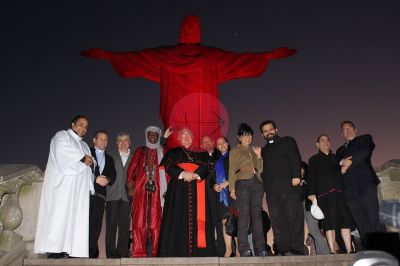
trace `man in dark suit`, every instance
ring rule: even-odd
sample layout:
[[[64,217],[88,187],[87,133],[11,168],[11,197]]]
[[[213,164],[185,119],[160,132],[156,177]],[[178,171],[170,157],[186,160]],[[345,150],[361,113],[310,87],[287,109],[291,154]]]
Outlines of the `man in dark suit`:
[[[277,135],[278,129],[274,121],[270,120],[266,120],[260,124],[260,130],[267,143],[262,149],[261,153],[263,160],[263,173],[261,174],[267,201],[271,224],[274,235],[274,241],[279,255],[304,255],[304,216],[302,198],[302,191],[300,186],[301,166],[301,157],[295,139],[291,137],[280,137]]]
[[[338,148],[336,154],[341,161],[343,177],[343,183],[345,195],[362,240],[365,246],[368,233],[386,231],[384,225],[379,222],[379,203],[377,195],[377,186],[380,182],[371,164],[371,158],[375,145],[370,134],[357,136],[357,130],[353,122],[344,120],[341,124],[342,135],[346,141],[344,145]],[[350,159],[352,163],[348,163]]]
[[[105,131],[97,131],[94,136],[93,140],[94,146],[90,148],[91,154],[95,159],[96,163],[94,170],[94,185],[95,193],[90,196],[89,221],[89,258],[97,258],[99,254],[98,245],[98,239],[101,233],[102,223],[106,197],[106,186],[114,183],[116,175],[113,158],[105,152],[108,142],[108,133]]]
[[[118,134],[116,142],[117,149],[110,153],[114,160],[116,172],[116,182],[111,186],[107,186],[106,213],[106,254],[107,258],[114,258],[129,257],[130,220],[131,208],[131,198],[128,194],[126,185],[127,171],[129,165],[132,159],[132,153],[130,149],[131,142],[130,135],[124,131]],[[116,244],[117,233],[118,231],[118,241]]]

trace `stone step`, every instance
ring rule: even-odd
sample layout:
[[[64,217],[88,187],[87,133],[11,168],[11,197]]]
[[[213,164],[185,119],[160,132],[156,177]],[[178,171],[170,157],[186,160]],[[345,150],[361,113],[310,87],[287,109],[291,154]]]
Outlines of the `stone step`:
[[[61,266],[63,265],[78,266],[99,265],[122,266],[153,265],[155,266],[162,265],[184,265],[199,266],[212,265],[216,266],[241,265],[261,265],[276,266],[289,265],[310,266],[314,265],[323,266],[327,265],[332,266],[342,265],[343,266],[351,265],[354,260],[355,256],[354,254],[338,254],[336,255],[304,256],[287,256],[283,257],[277,256],[266,257],[234,258],[203,257],[191,258],[134,258],[112,259],[40,259],[34,259],[28,258],[24,260],[24,265],[34,266],[57,265]]]

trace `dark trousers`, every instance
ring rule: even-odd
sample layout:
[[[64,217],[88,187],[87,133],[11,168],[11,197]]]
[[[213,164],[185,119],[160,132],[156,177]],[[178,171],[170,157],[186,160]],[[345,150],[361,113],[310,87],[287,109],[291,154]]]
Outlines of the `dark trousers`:
[[[129,241],[130,233],[129,235],[130,223],[131,204],[129,201],[117,200],[115,201],[107,201],[106,206],[106,235],[105,239],[106,243],[106,254],[107,258],[129,257],[128,250],[129,252]],[[116,238],[117,228],[118,230],[118,242],[116,245]]]
[[[97,258],[99,254],[98,245],[98,241],[101,231],[103,215],[104,211],[105,201],[106,200],[101,197],[93,195],[90,195],[90,199],[89,220],[89,258]]]
[[[304,254],[304,215],[302,199],[302,194],[294,194],[272,195],[267,194],[267,201],[271,224],[273,230],[274,240],[277,248],[277,252],[280,253],[291,252],[297,254]]]
[[[367,234],[375,232],[385,232],[386,230],[385,226],[379,222],[379,203],[377,195],[377,189],[375,185],[371,185],[366,188],[360,193],[358,195],[350,194],[346,194],[347,202],[354,219],[364,245],[366,244]]]
[[[250,179],[240,180],[236,181],[235,188],[239,213],[238,220],[238,249],[240,253],[242,253],[250,250],[250,246],[248,240],[248,230],[251,218],[254,248],[256,253],[265,250],[265,237],[263,232],[262,215],[262,202],[264,193],[262,184],[255,175]]]

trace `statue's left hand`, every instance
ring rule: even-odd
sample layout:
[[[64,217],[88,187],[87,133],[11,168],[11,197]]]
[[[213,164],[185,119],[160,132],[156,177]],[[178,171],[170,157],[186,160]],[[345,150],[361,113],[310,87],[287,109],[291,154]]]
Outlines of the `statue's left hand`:
[[[288,57],[293,55],[297,53],[297,49],[293,49],[286,47],[280,47],[282,48],[277,48],[273,50],[274,51],[268,53],[268,58],[271,59],[276,59]]]

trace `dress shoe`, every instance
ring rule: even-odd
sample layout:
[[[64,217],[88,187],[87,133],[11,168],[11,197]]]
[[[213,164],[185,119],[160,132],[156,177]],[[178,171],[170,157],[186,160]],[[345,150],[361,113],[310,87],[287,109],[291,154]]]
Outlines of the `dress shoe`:
[[[263,257],[268,256],[268,254],[266,250],[261,250],[259,251],[255,251],[255,256]]]
[[[291,253],[293,252],[287,251],[285,252],[280,252],[276,253],[276,256],[293,256],[296,254]]]
[[[252,252],[250,250],[246,250],[248,251],[240,252],[240,257],[251,257],[252,256]]]
[[[69,258],[69,257],[68,253],[64,252],[60,252],[62,253],[47,253],[47,258],[59,259],[68,258]]]

